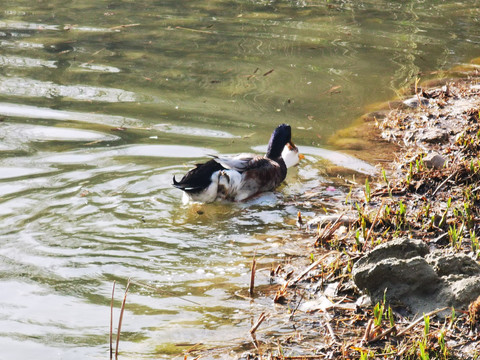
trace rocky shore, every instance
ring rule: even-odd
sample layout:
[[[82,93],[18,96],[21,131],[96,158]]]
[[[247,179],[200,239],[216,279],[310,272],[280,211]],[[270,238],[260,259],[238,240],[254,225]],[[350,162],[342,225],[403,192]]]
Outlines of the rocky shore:
[[[330,208],[330,213],[313,219],[297,219],[300,234],[295,241],[297,255],[271,268],[269,286],[251,291],[258,318],[252,327],[250,339],[226,355],[224,351],[195,354],[200,356],[224,358],[259,359],[473,359],[480,358],[480,160],[478,156],[480,148],[480,81],[475,67],[463,79],[445,80],[436,86],[412,85],[412,93],[403,100],[389,103],[365,116],[365,126],[376,129],[376,147],[387,141],[396,145],[395,158],[381,164],[378,176],[353,187],[347,199]],[[303,250],[305,256],[298,256],[298,247]]]

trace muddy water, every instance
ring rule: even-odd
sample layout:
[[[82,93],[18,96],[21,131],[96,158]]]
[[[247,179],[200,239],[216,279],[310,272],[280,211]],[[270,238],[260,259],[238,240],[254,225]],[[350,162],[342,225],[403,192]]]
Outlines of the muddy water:
[[[282,259],[279,248],[286,242],[298,209],[308,216],[316,212],[299,196],[313,189],[326,198],[344,196],[325,174],[325,168],[332,164],[349,168],[354,173],[368,173],[372,167],[328,146],[328,138],[363,113],[365,105],[392,97],[395,89],[410,83],[417,75],[452,66],[478,55],[480,38],[479,15],[475,0],[456,3],[432,1],[209,1],[16,1],[3,1],[0,7],[0,316],[0,342],[2,358],[108,358],[109,305],[113,280],[117,281],[117,308],[128,278],[132,279],[123,326],[121,349],[123,358],[171,358],[195,343],[215,345],[235,342],[246,337],[251,322],[250,303],[239,296],[249,284],[248,266],[255,251],[265,265]],[[206,154],[263,151],[274,126],[285,121],[293,126],[294,138],[308,158],[289,173],[285,187],[245,204],[181,205],[181,194],[170,186],[172,175],[180,175]],[[258,283],[267,282],[266,274],[260,272]]]

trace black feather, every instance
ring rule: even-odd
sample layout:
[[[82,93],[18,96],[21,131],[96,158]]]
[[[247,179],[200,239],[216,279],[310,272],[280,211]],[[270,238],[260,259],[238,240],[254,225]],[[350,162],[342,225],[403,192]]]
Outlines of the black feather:
[[[173,178],[173,186],[184,191],[191,192],[197,192],[201,191],[209,186],[211,182],[211,177],[214,172],[225,169],[224,167],[212,159],[205,163],[201,164],[196,164],[196,167],[187,172],[180,181],[176,182],[175,175]]]
[[[291,127],[286,124],[281,124],[273,132],[269,141],[266,157],[270,159],[275,160],[281,157],[282,152],[286,144],[291,142]]]

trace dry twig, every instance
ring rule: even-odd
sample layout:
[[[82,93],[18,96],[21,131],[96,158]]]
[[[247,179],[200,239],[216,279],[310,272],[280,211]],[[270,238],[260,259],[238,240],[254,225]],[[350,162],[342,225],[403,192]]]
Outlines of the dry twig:
[[[445,310],[449,308],[447,307],[443,307],[445,308],[437,309],[426,314],[425,314],[414,321],[408,326],[404,329],[397,333],[397,336],[400,336],[406,333],[420,322],[426,317],[429,317],[435,315],[440,312],[444,311]]]
[[[396,332],[396,326],[394,326],[388,329],[371,339],[367,340],[368,343],[371,343],[379,340],[387,336],[393,332]]]
[[[250,330],[250,334],[252,334],[253,335],[264,320],[265,320],[266,316],[265,312],[262,312],[257,321],[252,327]]]
[[[113,313],[114,295],[116,282],[114,279],[112,290],[111,302],[110,307],[110,329],[109,336],[110,350],[109,348],[110,354],[110,360],[114,359],[113,358]]]
[[[127,283],[123,300],[121,308],[118,326],[117,331],[116,345],[115,354],[115,359],[118,359],[119,344],[120,338],[121,329],[125,307],[127,295],[129,289],[130,283],[130,278]]]
[[[250,285],[249,290],[249,294],[252,299],[254,296],[254,289],[255,279],[256,267],[256,263],[255,254],[254,257],[252,261],[251,272]]]
[[[334,233],[342,224],[340,221],[343,218],[344,214],[343,212],[336,220],[333,224],[331,223],[327,224],[321,234],[320,232],[319,235],[316,241],[315,242],[314,246],[318,246],[318,244],[331,238]]]
[[[111,30],[116,30],[124,28],[135,27],[141,25],[137,23],[138,24],[127,24],[116,26],[109,28]]]

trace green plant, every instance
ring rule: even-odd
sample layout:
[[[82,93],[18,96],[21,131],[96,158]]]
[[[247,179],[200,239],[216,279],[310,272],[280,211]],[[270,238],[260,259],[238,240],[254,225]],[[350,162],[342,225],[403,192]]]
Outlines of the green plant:
[[[429,331],[430,331],[430,316],[424,314],[424,334],[425,340],[427,339]]]
[[[479,250],[479,241],[474,230],[470,230],[470,235],[471,245],[472,251],[477,258],[480,253]]]
[[[420,354],[420,359],[423,360],[429,360],[430,358],[428,352],[426,350],[426,344],[425,344],[422,342],[421,342],[417,345],[419,346]]]
[[[366,360],[375,358],[375,356],[373,352],[369,351],[361,351],[360,354],[360,360]]]
[[[399,227],[405,224],[406,220],[406,207],[400,199],[399,205],[399,209],[397,215],[397,226],[399,226]]]
[[[345,205],[348,205],[349,200],[351,197],[353,189],[353,186],[351,186],[348,193],[345,198]]]
[[[435,224],[435,217],[436,219],[435,215],[432,215],[430,218],[429,230],[433,229],[433,228]]]
[[[355,242],[358,249],[361,249],[362,245],[360,241],[360,231],[358,228],[355,232]]]
[[[416,167],[417,173],[421,171],[421,170],[425,168],[424,162],[423,159],[423,155],[420,155],[419,159],[416,160]]]
[[[371,199],[371,190],[368,179],[367,177],[365,180],[365,199],[367,203],[369,203]]]
[[[386,222],[391,223],[390,217],[391,215],[391,208],[387,205],[389,204],[385,204],[383,215],[383,220]]]
[[[394,327],[395,326],[395,322],[393,314],[393,312],[390,306],[388,308],[388,317],[390,324],[391,327]]]
[[[389,194],[390,197],[393,197],[391,189],[389,180],[387,178],[385,169],[382,168],[382,176],[387,186],[387,187]]]
[[[452,228],[452,226],[449,227],[448,234],[450,239],[450,243],[453,248],[456,248],[457,246],[458,238],[458,234],[455,223]]]
[[[360,218],[364,217],[363,211],[361,207],[358,203],[359,202],[355,202],[355,206],[358,214],[359,219]]]
[[[445,342],[445,334],[446,332],[444,328],[441,328],[443,329],[439,331],[438,338],[438,343],[440,348],[441,358],[443,359],[447,359],[448,355],[448,349]]]
[[[452,307],[452,310],[449,323],[448,329],[451,329],[453,326],[456,320],[456,314],[455,309],[456,308]]]
[[[367,232],[366,221],[364,217],[362,217],[361,221],[361,225],[362,235],[365,242],[366,242],[367,236]]]
[[[377,326],[381,325],[384,312],[384,304],[377,303],[374,308],[373,310],[374,314],[374,325]]]
[[[445,225],[447,217],[448,212],[451,206],[451,197],[450,197],[447,202],[447,206],[443,214],[439,224],[438,226],[441,228]]]
[[[430,217],[431,204],[429,203],[427,203],[422,206],[422,211],[418,218],[419,220],[422,215],[426,222],[427,221],[428,221]],[[427,224],[427,223],[425,223],[424,225],[426,228]],[[428,225],[431,226],[431,225],[432,224]]]
[[[462,223],[461,227],[457,230],[456,224],[452,224],[454,225],[449,227],[448,234],[450,239],[450,243],[453,248],[459,250],[461,247],[462,240],[461,235],[463,231],[464,225],[464,223]]]

